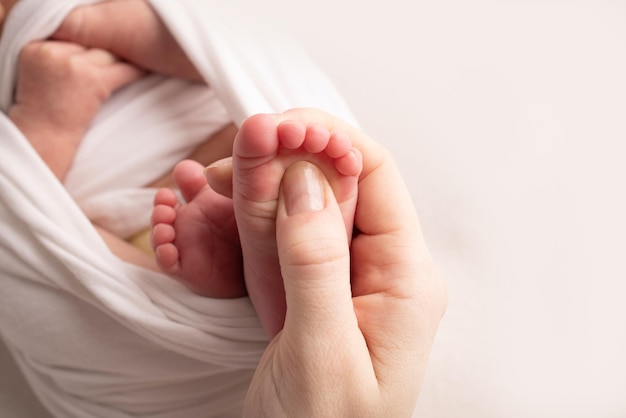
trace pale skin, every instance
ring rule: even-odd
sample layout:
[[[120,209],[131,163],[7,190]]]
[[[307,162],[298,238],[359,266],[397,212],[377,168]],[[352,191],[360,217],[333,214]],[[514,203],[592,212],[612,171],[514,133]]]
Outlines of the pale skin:
[[[63,41],[38,41],[27,45],[20,53],[18,68],[18,77],[14,102],[7,113],[9,117],[25,136],[56,177],[62,182],[69,170],[77,150],[90,124],[103,102],[116,90],[144,76],[144,71],[120,60],[103,49],[89,48]],[[93,225],[115,254],[126,261],[158,271],[154,259],[98,225]],[[229,154],[228,147],[231,143],[235,130],[229,125],[196,149],[190,156],[206,164]],[[173,185],[170,170],[164,168],[165,174],[146,186],[157,187]],[[223,297],[236,296],[217,293],[209,296]],[[245,294],[242,290],[237,296]]]
[[[345,213],[346,231],[350,235],[356,199],[357,176],[360,171],[360,161],[347,136],[313,124],[308,127],[296,122],[284,123],[276,129],[272,121],[252,118],[245,122],[235,142],[235,163],[242,175],[234,177],[240,182],[248,185],[247,190],[234,198],[240,200],[239,222],[247,225],[240,230],[244,241],[240,242],[232,201],[212,191],[202,173],[202,166],[231,153],[227,146],[233,142],[227,137],[233,131],[227,128],[198,148],[192,156],[201,162],[187,161],[177,167],[172,176],[166,175],[150,184],[178,188],[187,202],[179,203],[173,190],[168,188],[160,190],[155,197],[152,238],[155,255],[154,261],[123,240],[98,225],[94,226],[111,250],[123,259],[143,267],[160,270],[178,279],[199,294],[212,297],[233,298],[245,296],[249,287],[251,298],[269,336],[273,337],[282,327],[285,313],[284,294],[279,268],[274,230],[278,185],[287,166],[300,159],[308,159],[325,168],[326,175],[332,180]],[[9,117],[22,132],[59,180],[63,181],[86,131],[103,102],[116,90],[140,78],[145,73],[137,67],[122,61],[104,49],[86,47],[66,41],[54,40],[30,43],[20,53],[15,101],[9,112]],[[136,7],[136,2],[123,2],[128,6]],[[250,245],[261,250],[252,252]],[[242,263],[242,250],[247,256]],[[160,43],[166,37],[158,36]]]
[[[188,203],[180,204],[172,189],[161,189],[155,197],[153,239],[156,264],[165,272],[179,279],[197,293],[208,296],[232,298],[244,296],[249,288],[252,301],[270,338],[282,329],[285,313],[284,294],[275,239],[275,223],[278,186],[287,167],[298,160],[309,160],[323,168],[334,189],[343,210],[347,237],[351,234],[356,201],[357,181],[361,162],[348,137],[340,132],[329,132],[325,127],[313,124],[306,126],[296,121],[285,121],[277,127],[269,116],[258,116],[245,121],[235,140],[233,161],[236,168],[234,179],[244,187],[235,197],[238,223],[233,215],[233,202],[210,189],[203,174],[203,164],[189,160],[179,165],[173,173],[173,180]],[[90,123],[101,105],[113,91],[141,77],[144,73],[136,67],[120,61],[105,50],[88,48],[62,41],[45,41],[28,44],[20,54],[15,102],[9,111],[9,117],[24,134],[55,175],[62,181],[70,167],[73,157]],[[138,265],[152,267],[137,250],[104,229],[95,225],[103,238],[114,249],[122,249],[124,258]],[[244,226],[240,229],[241,241],[238,235],[237,223]],[[244,258],[242,271],[242,247]]]
[[[59,181],[64,180],[84,135],[100,107],[113,92],[142,77],[146,71],[121,60],[105,49],[86,47],[75,43],[57,40],[34,42],[25,46],[20,54],[18,65],[18,76],[14,102],[7,115],[22,132]],[[211,137],[190,154],[188,158],[207,164],[230,155],[236,128],[231,124]],[[112,251],[125,261],[160,272],[153,258],[98,225],[93,225]],[[170,168],[163,168],[163,175],[145,186],[152,187],[170,187],[174,185]],[[2,0],[0,4],[0,17],[5,17],[17,1]],[[246,295],[241,285],[239,294],[203,293],[215,297],[233,297]],[[185,69],[184,78],[194,80],[199,76]],[[169,37],[161,36],[157,40],[162,41]],[[124,3],[133,6],[133,1]],[[182,53],[178,50],[171,54]]]
[[[409,417],[414,408],[435,334],[446,305],[446,287],[438,274],[424,242],[415,208],[392,157],[381,145],[339,119],[319,111],[299,109],[272,117],[277,127],[286,120],[326,127],[330,132],[341,130],[362,154],[362,171],[358,178],[358,193],[354,224],[356,233],[349,247],[342,211],[336,201],[334,190],[316,165],[297,163],[286,169],[278,190],[275,222],[277,247],[284,284],[287,310],[283,329],[274,337],[260,362],[246,397],[245,417]],[[144,45],[139,55],[136,48],[126,51],[118,42],[108,49],[105,41],[111,38],[110,34],[133,30],[141,19],[156,22],[147,5],[145,11],[130,17],[123,3],[143,3],[138,0],[127,0],[108,11],[115,16],[105,25],[96,19],[89,21],[89,7],[76,10],[65,22],[66,30],[73,35],[72,42],[107,49],[146,70],[151,53],[154,62],[161,51],[154,45]],[[238,183],[228,181],[231,167],[227,164],[212,168],[207,174],[212,188],[222,193],[235,195],[244,191]],[[145,39],[158,39],[166,29],[154,23]],[[89,30],[90,43],[81,42],[84,30]],[[99,36],[102,43],[92,41]]]
[[[164,271],[194,285],[201,294],[219,290],[221,294],[236,294],[242,281],[235,281],[232,266],[241,264],[240,247],[243,252],[243,266],[245,286],[262,324],[271,339],[282,329],[286,309],[285,299],[276,243],[276,215],[280,182],[287,168],[298,161],[310,161],[319,167],[331,184],[344,218],[346,238],[350,239],[357,196],[357,183],[362,164],[358,150],[353,147],[349,137],[341,131],[329,131],[326,127],[313,123],[306,125],[298,121],[284,121],[276,126],[273,117],[266,115],[255,115],[244,122],[235,138],[232,157],[233,173],[230,177],[236,185],[232,201],[227,202],[208,185],[201,165],[186,160],[175,168],[175,180],[187,203],[179,204],[172,189],[161,189],[156,197],[152,218],[154,226],[152,238],[157,262]],[[226,213],[225,206],[234,207],[235,220],[217,215]],[[238,234],[239,240],[231,239]]]
[[[173,191],[169,189],[160,190],[155,199],[153,241],[156,265],[164,272],[180,280],[197,293],[210,297],[233,298],[246,295],[248,289],[252,301],[269,336],[273,337],[282,327],[285,313],[284,294],[274,234],[278,186],[286,168],[295,161],[306,159],[316,162],[331,181],[343,208],[347,233],[350,237],[356,200],[356,185],[360,167],[359,153],[352,148],[348,137],[340,132],[330,132],[324,127],[313,124],[308,126],[292,121],[276,128],[272,121],[252,118],[245,122],[235,141],[234,164],[240,174],[234,178],[248,188],[235,196],[239,224],[245,224],[239,230],[242,240],[238,239],[232,203],[210,189],[201,173],[201,165],[188,162],[177,167],[172,179],[187,201],[183,204],[178,202]],[[48,41],[28,45],[21,53],[16,103],[9,114],[56,176],[63,180],[84,134],[99,107],[112,92],[140,77],[142,72],[136,67],[120,61],[103,49],[85,47],[62,41]],[[136,249],[99,226],[95,225],[105,241],[118,256],[137,265],[154,268],[152,262]],[[208,156],[211,160],[199,160],[205,164],[220,156],[214,152]],[[153,183],[169,186],[166,177]],[[128,1],[123,4],[134,7],[138,3]],[[206,144],[216,144],[211,137]],[[166,37],[158,36],[160,42]]]
[[[336,117],[314,109],[295,109],[273,117],[277,125],[286,120],[314,123],[345,132],[362,154],[362,171],[359,176],[357,205],[354,220],[355,233],[350,244],[344,232],[345,222],[333,188],[320,170],[310,163],[297,163],[286,170],[279,190],[276,220],[276,237],[287,308],[284,326],[270,343],[257,369],[246,398],[244,417],[325,417],[330,416],[375,418],[412,416],[434,338],[447,302],[446,288],[434,265],[424,241],[415,208],[393,159],[386,149],[363,133]],[[209,176],[209,183],[216,189],[237,194],[237,182],[223,182],[229,167],[221,165],[219,175]]]
[[[0,0],[0,33],[2,31],[6,17],[9,13],[10,11],[18,0]]]
[[[60,41],[41,41],[28,44],[21,51],[18,64],[18,77],[14,101],[8,112],[9,117],[24,134],[58,179],[64,180],[79,145],[91,122],[105,100],[116,90],[142,77],[144,73],[134,66],[121,62],[105,50],[85,48],[79,45]]]

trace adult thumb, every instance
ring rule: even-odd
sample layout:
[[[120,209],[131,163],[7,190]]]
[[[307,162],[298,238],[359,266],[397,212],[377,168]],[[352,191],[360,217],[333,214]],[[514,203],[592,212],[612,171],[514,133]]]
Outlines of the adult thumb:
[[[317,334],[322,328],[325,333],[344,330],[346,326],[356,329],[356,319],[352,304],[350,281],[350,257],[348,239],[340,210],[328,180],[316,166],[307,162],[299,162],[287,168],[282,182],[277,213],[276,228],[278,251],[286,295],[287,309],[284,331],[295,330],[299,333]]]

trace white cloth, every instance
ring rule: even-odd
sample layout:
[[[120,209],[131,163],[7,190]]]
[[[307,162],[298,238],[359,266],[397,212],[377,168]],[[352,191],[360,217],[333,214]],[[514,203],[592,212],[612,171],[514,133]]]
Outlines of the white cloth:
[[[280,112],[290,107],[317,106],[355,122],[343,101],[326,78],[289,39],[264,30],[252,32],[233,15],[219,13],[218,5],[192,0],[152,0],[152,4],[213,89],[152,75],[118,92],[103,107],[81,145],[65,185],[60,184],[5,114],[11,103],[18,53],[27,42],[48,37],[73,7],[96,2],[92,0],[20,0],[7,20],[0,44],[0,270],[0,333],[39,399],[57,417],[239,417],[245,391],[266,342],[248,298],[221,300],[199,297],[165,276],[123,262],[112,255],[92,226],[89,218],[97,220],[124,237],[147,225],[153,192],[140,186],[163,172],[229,120],[238,123],[255,112]]]

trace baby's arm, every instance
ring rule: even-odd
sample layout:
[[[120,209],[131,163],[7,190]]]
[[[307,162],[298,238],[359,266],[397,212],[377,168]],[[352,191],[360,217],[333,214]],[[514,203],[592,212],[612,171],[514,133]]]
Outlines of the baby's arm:
[[[21,50],[18,66],[18,77],[14,103],[8,113],[9,117],[25,136],[51,170],[60,180],[64,179],[71,165],[77,149],[90,124],[104,101],[117,89],[141,77],[143,72],[130,64],[121,62],[108,52],[98,49],[88,49],[72,43],[53,41],[40,41],[29,44]]]
[[[68,15],[56,32],[52,35],[53,39],[68,41],[95,48],[103,48],[143,69],[157,73],[203,83],[205,81],[147,0],[133,0],[99,2],[78,7]]]

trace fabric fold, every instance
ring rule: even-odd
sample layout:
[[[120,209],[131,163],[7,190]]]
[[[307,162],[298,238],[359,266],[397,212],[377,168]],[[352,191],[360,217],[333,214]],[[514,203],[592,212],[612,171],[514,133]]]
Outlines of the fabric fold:
[[[235,15],[221,15],[213,3],[196,0],[155,0],[151,3],[208,82],[209,87],[154,75],[145,78],[118,92],[104,105],[84,139],[64,185],[59,182],[5,114],[11,103],[20,49],[30,41],[47,38],[74,7],[97,2],[93,0],[20,0],[7,20],[0,44],[0,150],[0,333],[36,394],[53,414],[60,417],[238,417],[249,380],[267,342],[248,298],[222,300],[199,297],[169,277],[125,263],[113,255],[91,225],[94,219],[122,237],[148,226],[149,206],[154,191],[142,186],[157,177],[215,132],[233,121],[237,124],[256,112],[280,112],[293,107],[318,107],[355,122],[349,110],[324,74],[287,38],[242,29]]]

